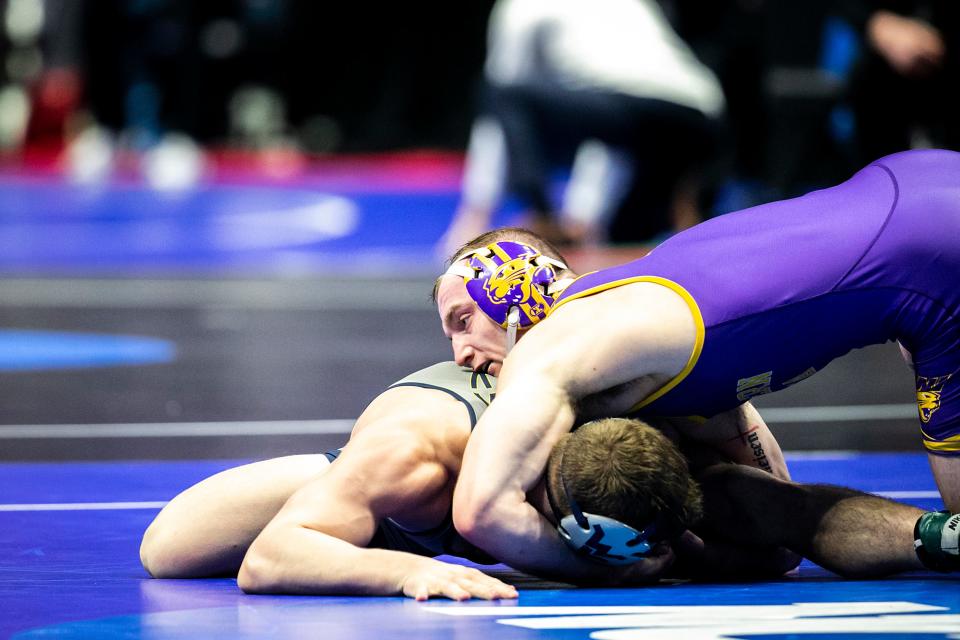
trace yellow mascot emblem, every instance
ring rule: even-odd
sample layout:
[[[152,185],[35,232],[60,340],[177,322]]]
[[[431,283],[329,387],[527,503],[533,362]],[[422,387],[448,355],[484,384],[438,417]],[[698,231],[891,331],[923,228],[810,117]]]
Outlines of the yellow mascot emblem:
[[[526,302],[531,297],[532,277],[532,270],[528,269],[528,258],[522,257],[510,260],[499,266],[486,283],[485,288],[491,301],[496,304],[508,303],[514,305]]]
[[[953,374],[944,376],[930,377],[917,376],[917,400],[920,418],[923,423],[928,423],[933,415],[940,407],[942,391],[945,384]]]

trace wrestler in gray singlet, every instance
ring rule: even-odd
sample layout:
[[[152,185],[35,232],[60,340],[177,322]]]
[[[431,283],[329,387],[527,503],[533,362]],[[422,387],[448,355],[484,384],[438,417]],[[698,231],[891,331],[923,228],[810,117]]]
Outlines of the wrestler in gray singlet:
[[[425,556],[452,555],[465,558],[481,564],[495,564],[495,560],[463,539],[454,528],[450,512],[442,522],[430,529],[421,531],[412,531],[404,528],[389,518],[382,521],[368,546],[412,553]],[[436,364],[416,372],[391,385],[388,389],[409,386],[432,389],[446,393],[463,403],[469,413],[472,430],[480,416],[495,396],[496,378],[488,374],[475,372],[468,367],[462,367],[451,361]],[[325,452],[326,457],[332,462],[339,456],[340,449]]]

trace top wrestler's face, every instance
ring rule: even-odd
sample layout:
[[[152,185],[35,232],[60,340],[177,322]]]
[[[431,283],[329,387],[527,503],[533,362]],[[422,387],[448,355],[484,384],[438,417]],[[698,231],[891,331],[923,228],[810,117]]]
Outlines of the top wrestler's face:
[[[506,332],[482,311],[468,293],[462,277],[454,275],[445,275],[440,280],[437,290],[437,301],[444,334],[451,340],[455,361],[462,366],[469,366],[475,371],[485,371],[497,376],[506,354]]]

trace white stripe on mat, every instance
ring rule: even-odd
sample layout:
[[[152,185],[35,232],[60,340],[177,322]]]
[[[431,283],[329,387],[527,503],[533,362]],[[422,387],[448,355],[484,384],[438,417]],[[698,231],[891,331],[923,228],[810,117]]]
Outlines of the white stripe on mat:
[[[433,283],[431,277],[419,279],[392,281],[386,287],[381,280],[366,279],[316,280],[281,279],[269,280],[106,279],[68,279],[16,278],[0,280],[0,296],[5,306],[36,308],[56,307],[77,308],[215,308],[238,309],[294,309],[299,311],[362,310],[429,310],[433,307],[428,296]]]
[[[927,490],[923,491],[886,491],[872,492],[877,495],[895,500],[912,499],[935,499],[941,497],[939,491],[935,490]]]
[[[106,502],[84,503],[45,503],[23,504],[0,504],[0,512],[47,511],[77,511],[102,510],[160,509],[168,503],[164,501],[154,501],[152,502]]]
[[[112,424],[20,425],[0,426],[0,439],[102,438],[177,437],[240,436],[327,435],[346,435],[350,433],[355,420],[301,420],[279,421],[150,423]]]
[[[106,502],[84,503],[44,503],[22,504],[0,504],[0,512],[68,511],[114,510],[159,509],[163,508],[167,503],[166,501],[145,501],[143,502]],[[939,491],[888,491],[886,492],[876,492],[877,495],[892,499],[905,499],[940,498]]]
[[[340,419],[336,420],[299,420],[277,421],[144,423],[121,424],[19,425],[0,426],[0,440],[9,439],[145,437],[262,436],[326,434],[341,435],[350,434],[354,420]],[[887,405],[863,405],[765,408],[760,410],[766,420],[773,423],[834,422],[866,420],[895,420],[916,417],[917,407],[912,404],[891,404]]]

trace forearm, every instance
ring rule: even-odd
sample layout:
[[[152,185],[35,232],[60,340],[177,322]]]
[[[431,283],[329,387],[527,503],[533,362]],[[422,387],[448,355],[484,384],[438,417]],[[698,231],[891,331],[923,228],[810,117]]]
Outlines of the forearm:
[[[729,455],[731,461],[765,471],[781,479],[789,479],[790,475],[786,463],[779,445],[768,430],[754,425],[745,428],[739,436],[734,436],[724,444],[721,450]]]
[[[273,593],[335,595],[400,595],[404,578],[429,559],[404,552],[358,547],[348,542],[312,529],[296,526],[284,526],[267,531],[255,540],[245,556],[238,575],[238,586],[247,593]]]
[[[574,416],[569,398],[555,387],[531,376],[522,385],[514,386],[500,392],[495,402],[487,409],[468,442],[453,498],[453,516],[456,529],[468,540],[504,562],[515,563],[522,561],[528,552],[536,554],[535,545],[548,544],[553,540],[560,542],[556,532],[546,536],[546,522],[526,501],[526,493],[541,477],[554,444],[572,427]]]
[[[545,578],[583,585],[612,585],[622,583],[627,572],[625,568],[599,564],[577,554],[563,542],[554,526],[547,520],[529,503],[517,501],[510,512],[501,512],[500,517],[492,518],[480,529],[474,530],[469,539],[502,562],[518,570]]]
[[[763,419],[749,402],[734,409],[717,415],[702,424],[676,423],[676,426],[683,436],[694,443],[713,448],[722,458],[732,462],[765,471],[780,479],[788,480],[790,476],[782,451],[778,443]]]
[[[454,497],[453,510],[455,526],[461,535],[499,560],[517,569],[541,576],[580,583],[616,581],[617,572],[575,554],[561,539],[554,526],[526,501],[526,492],[540,479],[552,446],[573,424],[573,412],[568,397],[548,385],[537,385],[535,380],[528,378],[524,394],[511,389],[501,393],[486,413],[469,441]],[[525,401],[531,394],[545,400],[532,407]]]

